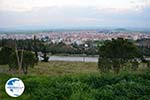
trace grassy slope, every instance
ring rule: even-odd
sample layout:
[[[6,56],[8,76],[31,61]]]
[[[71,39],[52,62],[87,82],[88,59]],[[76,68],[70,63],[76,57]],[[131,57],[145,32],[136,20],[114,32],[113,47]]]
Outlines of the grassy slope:
[[[19,77],[24,81],[26,87],[25,91],[23,95],[17,98],[12,98],[8,96],[5,92],[4,85],[5,87],[5,83],[9,78],[14,77],[18,77],[18,75],[2,74],[0,74],[0,100],[54,100],[149,100],[150,96],[150,73],[149,71],[145,71],[133,73],[121,73],[118,75],[109,74],[105,75],[99,75],[97,70],[96,63],[91,63],[71,62],[51,62],[47,63],[39,63],[34,69],[30,69],[29,75],[27,76],[23,75]],[[1,66],[1,69],[5,70],[8,69],[7,66]]]

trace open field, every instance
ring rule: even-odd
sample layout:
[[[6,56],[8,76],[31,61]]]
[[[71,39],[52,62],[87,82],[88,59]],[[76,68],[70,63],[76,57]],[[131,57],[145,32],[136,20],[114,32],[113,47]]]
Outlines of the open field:
[[[98,73],[97,64],[95,63],[77,62],[71,62],[55,61],[51,61],[47,63],[42,63],[42,62],[40,63],[36,66],[30,70],[29,74],[32,75],[60,75],[73,74],[88,73]]]
[[[78,74],[99,74],[99,71],[98,66],[96,62],[73,62],[57,61],[51,61],[46,63],[44,62],[39,62],[38,65],[35,65],[34,68],[30,68],[30,66],[28,70],[28,75],[34,76],[38,75],[39,76],[56,76]],[[8,73],[10,74],[8,65],[0,65],[0,73]],[[142,72],[146,70],[146,66],[145,64],[141,64],[140,63],[139,68],[137,71],[133,71],[136,73]],[[129,72],[130,71],[132,71],[127,67],[127,69],[123,69]],[[126,65],[128,66],[130,65]]]
[[[35,65],[34,68],[29,68],[29,73],[27,74],[32,75],[45,76],[58,75],[56,76],[61,75],[76,74],[80,74],[93,73],[97,73],[99,72],[97,67],[97,63],[91,62],[72,62],[56,61],[51,61],[47,63],[41,62],[39,62],[38,65]],[[0,72],[5,72],[7,73],[9,69],[9,67],[7,66],[0,66]]]

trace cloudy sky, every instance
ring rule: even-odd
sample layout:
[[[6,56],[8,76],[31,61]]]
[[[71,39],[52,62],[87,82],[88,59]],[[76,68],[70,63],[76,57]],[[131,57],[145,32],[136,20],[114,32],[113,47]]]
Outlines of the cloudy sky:
[[[135,27],[150,28],[150,0],[0,0],[0,28],[5,28],[28,27],[32,27],[36,28],[43,27],[53,28],[54,27],[61,28],[66,27],[64,28],[71,27]]]

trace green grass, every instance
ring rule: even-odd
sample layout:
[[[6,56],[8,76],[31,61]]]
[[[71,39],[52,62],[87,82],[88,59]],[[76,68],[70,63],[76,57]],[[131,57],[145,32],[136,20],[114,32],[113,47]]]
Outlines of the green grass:
[[[35,75],[42,76],[55,76],[75,74],[79,74],[94,73],[100,73],[98,72],[97,63],[89,62],[72,62],[56,61],[51,61],[47,63],[41,62],[39,62],[39,64],[34,66],[34,68],[29,68],[29,72],[28,75],[32,75],[37,76]],[[7,73],[9,68],[7,67],[9,66],[0,66],[0,70],[4,70],[1,72],[3,72]]]
[[[122,73],[118,75],[108,74],[103,75],[95,74],[73,75],[55,76],[44,76],[46,77],[40,76],[22,76],[18,77],[21,78],[25,84],[25,92],[20,97],[16,98],[9,97],[5,92],[4,87],[7,80],[12,77],[16,77],[16,75],[0,74],[0,100],[149,100],[150,96],[150,71],[147,72],[138,74],[136,74]]]
[[[78,62],[71,62],[51,61],[53,62],[45,63],[40,63],[36,66],[35,67],[34,69],[31,69],[29,74],[33,74],[38,75],[38,74],[45,75],[59,75],[72,74],[87,73],[98,73],[97,64],[95,63]]]
[[[33,68],[29,68],[29,74],[25,76],[25,75],[10,74],[8,71],[8,66],[0,66],[0,70],[3,70],[0,74],[0,100],[149,100],[150,98],[150,71],[147,69],[142,69],[141,71],[141,68],[133,73],[134,72],[128,71],[122,71],[118,75],[116,74],[111,73],[105,74],[99,74],[96,63],[76,62],[69,62],[51,61],[53,62],[44,63],[40,63]],[[5,91],[5,87],[4,87],[7,80],[12,77],[18,77],[22,79],[25,85],[25,89],[24,93],[20,97],[16,98],[9,97],[6,93]]]

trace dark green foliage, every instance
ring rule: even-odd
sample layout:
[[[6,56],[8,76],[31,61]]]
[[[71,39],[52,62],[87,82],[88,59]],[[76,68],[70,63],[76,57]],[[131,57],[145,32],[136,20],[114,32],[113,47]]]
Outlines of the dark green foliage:
[[[26,87],[25,90],[24,94],[20,97],[19,96],[18,100],[29,100],[27,99],[34,100],[149,100],[150,94],[150,72],[146,72],[142,74],[127,74],[129,73],[124,74],[114,75],[110,74],[104,75],[98,76],[100,75],[93,75],[73,76],[53,77],[48,77],[30,76],[26,76],[20,78],[24,81]],[[13,76],[4,75],[2,74],[0,78],[0,84],[4,86],[5,83],[8,78]],[[4,91],[4,89],[2,89],[2,91],[0,86],[0,91],[3,95],[0,95],[1,100],[9,99],[12,97],[8,97]]]
[[[103,73],[109,72],[110,69],[112,69],[111,66],[111,61],[108,59],[99,57],[98,68],[100,69],[101,73],[105,72]]]
[[[45,52],[45,50],[47,53],[56,54],[62,54],[60,53],[67,54],[81,54],[85,53],[89,55],[96,55],[98,54],[96,45],[97,43],[92,42],[94,41],[87,41],[88,47],[89,48],[84,49],[84,44],[82,44],[80,45],[75,43],[68,45],[62,42],[56,43],[52,43],[51,40],[45,41],[36,39],[36,37],[34,37],[34,39],[18,40],[6,39],[0,40],[0,47],[2,47],[6,46],[12,48],[16,47],[15,46],[15,42],[16,43],[18,48],[20,49],[20,48],[28,51],[32,51],[35,52],[37,61],[38,61],[37,52]],[[46,48],[46,50],[44,49]]]
[[[41,61],[45,62],[48,62],[49,57],[47,55],[48,51],[49,53],[48,49],[49,49],[47,45],[45,44],[44,43],[43,48],[41,52],[43,53],[43,56],[40,56],[44,59]]]
[[[146,56],[150,57],[150,39],[141,39],[136,41],[138,47],[144,56]]]
[[[1,47],[0,54],[0,65],[4,65],[8,64],[9,60],[9,57],[13,51],[12,49],[7,47],[3,47],[2,49]]]
[[[111,41],[105,41],[103,45],[101,47],[100,45],[99,52],[99,60],[98,64],[100,69],[103,69],[100,71],[103,71],[104,69],[104,71],[112,68],[116,73],[120,72],[118,71],[124,66],[122,65],[128,62],[133,60],[134,59],[140,58],[142,57],[139,50],[137,48],[134,44],[135,43],[128,41],[130,40],[119,38],[118,39],[114,39]]]

